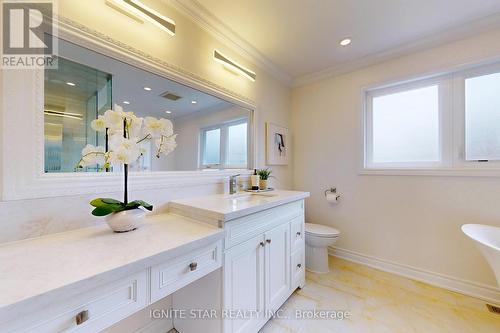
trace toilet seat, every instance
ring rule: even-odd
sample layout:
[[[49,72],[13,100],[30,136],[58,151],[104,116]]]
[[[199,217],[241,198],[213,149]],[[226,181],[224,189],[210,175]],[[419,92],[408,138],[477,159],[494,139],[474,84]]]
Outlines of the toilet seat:
[[[338,230],[328,226],[317,224],[309,223],[305,223],[305,232],[307,235],[311,235],[316,237],[333,238],[339,237],[340,233]]]

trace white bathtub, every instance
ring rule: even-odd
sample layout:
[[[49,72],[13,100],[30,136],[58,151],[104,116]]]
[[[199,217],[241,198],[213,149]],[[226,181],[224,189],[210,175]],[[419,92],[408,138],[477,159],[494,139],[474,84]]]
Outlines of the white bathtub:
[[[498,285],[500,285],[500,228],[488,225],[472,224],[467,224],[462,226],[462,231],[468,236],[474,240],[494,272],[497,280]]]

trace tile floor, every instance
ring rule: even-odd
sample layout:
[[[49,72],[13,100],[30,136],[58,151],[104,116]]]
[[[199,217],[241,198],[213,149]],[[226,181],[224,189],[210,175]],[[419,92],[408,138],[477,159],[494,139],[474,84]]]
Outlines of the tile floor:
[[[330,274],[321,274],[307,273],[307,282],[304,288],[295,292],[282,307],[284,311],[283,315],[293,319],[274,319],[268,322],[259,333],[500,333],[500,315],[489,313],[483,301],[402,277],[336,258],[330,257],[331,270]],[[350,311],[350,317],[344,320],[306,319],[295,319],[296,310],[314,310],[343,311]],[[177,333],[174,329],[170,333]]]
[[[413,333],[500,333],[500,315],[489,313],[483,301],[371,268],[332,257],[330,260],[331,272],[323,275],[308,273],[306,286],[301,290],[297,290],[282,307],[291,319],[272,319],[259,333],[369,333],[390,332]],[[299,320],[294,318],[296,309],[303,310],[348,310],[351,318],[342,320]]]

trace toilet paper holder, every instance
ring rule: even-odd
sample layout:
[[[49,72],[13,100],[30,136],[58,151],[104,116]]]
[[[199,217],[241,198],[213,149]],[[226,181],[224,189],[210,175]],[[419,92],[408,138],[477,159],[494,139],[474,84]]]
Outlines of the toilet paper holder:
[[[324,195],[326,199],[329,203],[335,204],[339,203],[340,197],[341,196],[337,193],[337,189],[334,187],[331,188],[324,191]]]
[[[337,189],[334,187],[331,188],[324,191],[324,196],[326,197],[328,193],[336,194],[337,193]]]

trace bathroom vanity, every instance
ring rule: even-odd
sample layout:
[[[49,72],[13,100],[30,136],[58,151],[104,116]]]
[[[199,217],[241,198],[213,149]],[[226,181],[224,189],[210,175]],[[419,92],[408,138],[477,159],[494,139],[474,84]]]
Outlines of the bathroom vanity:
[[[187,332],[257,332],[267,320],[266,311],[277,310],[296,288],[304,284],[304,199],[309,193],[289,191],[276,191],[266,195],[253,194],[219,195],[171,202],[171,213],[150,216],[144,226],[135,231],[123,234],[112,233],[107,226],[98,226],[0,245],[0,283],[2,290],[0,297],[0,326],[2,332],[34,332],[38,333],[71,332],[99,332],[164,297],[174,294],[174,304],[199,308],[209,303],[212,309],[232,311],[251,311],[259,315],[245,320],[235,320],[221,316],[219,321],[212,320],[207,329],[197,330],[207,324],[202,320],[184,320],[176,327],[180,333]],[[207,290],[220,292],[219,303],[204,298],[203,294],[197,291]],[[197,280],[192,290],[187,286]],[[200,279],[210,274],[211,279]]]
[[[0,248],[0,283],[2,291],[0,297],[0,332],[34,332],[38,333],[81,332],[98,332],[195,280],[221,267],[222,240],[223,236],[222,230],[189,219],[167,214],[148,217],[144,226],[133,232],[122,234],[114,233],[106,226],[93,227],[16,242],[3,244]]]
[[[252,194],[218,195],[170,202],[171,212],[205,221],[224,229],[225,233],[223,245],[224,250],[221,287],[223,296],[221,304],[216,305],[224,311],[236,311],[239,313],[228,313],[222,316],[221,328],[216,325],[209,331],[205,327],[204,332],[220,332],[230,333],[257,332],[296,289],[305,284],[304,200],[310,193],[293,191],[276,191],[267,193]],[[186,293],[183,302],[184,307],[196,307],[196,300],[201,291],[211,286],[202,286],[196,292]],[[195,332],[197,323],[192,321],[181,323],[186,332]],[[232,315],[245,318],[241,319],[228,318]]]

